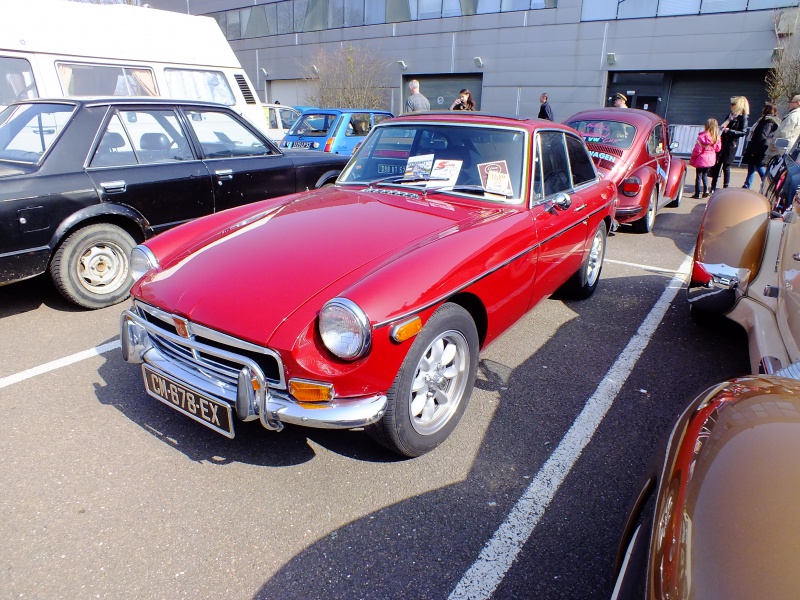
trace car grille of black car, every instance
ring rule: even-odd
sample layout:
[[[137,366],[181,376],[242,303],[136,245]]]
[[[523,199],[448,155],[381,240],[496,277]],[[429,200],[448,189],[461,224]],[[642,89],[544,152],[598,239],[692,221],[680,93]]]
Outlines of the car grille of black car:
[[[270,387],[274,389],[286,389],[282,365],[278,354],[270,350],[196,324],[190,324],[193,336],[185,342],[177,343],[165,336],[150,332],[151,341],[166,358],[191,369],[211,374],[234,386],[237,385],[239,372],[245,363],[239,357],[250,359],[260,367]],[[179,336],[178,332],[170,314],[137,301],[134,307],[138,315],[150,323],[156,332],[160,330]],[[234,356],[227,358],[220,357],[203,350],[201,345],[221,350]]]

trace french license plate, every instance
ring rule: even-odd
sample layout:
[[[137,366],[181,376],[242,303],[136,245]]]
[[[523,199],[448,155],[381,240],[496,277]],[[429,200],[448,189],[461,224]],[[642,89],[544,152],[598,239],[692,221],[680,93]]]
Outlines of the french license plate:
[[[383,174],[397,174],[404,173],[405,169],[405,165],[385,164],[378,163],[378,173]]]
[[[227,404],[220,402],[189,388],[158,371],[154,370],[147,365],[143,365],[143,376],[147,393],[178,411],[219,433],[229,438],[234,438],[231,407]]]
[[[295,141],[297,142],[293,142],[292,147],[295,148],[307,148],[305,149],[311,148],[311,146],[312,142],[306,141]]]

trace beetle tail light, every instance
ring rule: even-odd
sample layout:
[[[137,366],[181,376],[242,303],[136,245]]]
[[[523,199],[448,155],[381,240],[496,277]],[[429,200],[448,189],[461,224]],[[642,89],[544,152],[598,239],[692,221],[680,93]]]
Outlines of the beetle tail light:
[[[621,191],[623,195],[631,197],[636,196],[640,192],[642,187],[642,183],[640,177],[630,177],[624,180],[621,185]]]
[[[331,152],[334,141],[334,137],[333,139],[332,137],[327,139],[324,149],[324,152]]]
[[[713,277],[709,271],[705,268],[703,264],[695,260],[693,263],[691,280],[692,282],[706,286],[712,281]]]

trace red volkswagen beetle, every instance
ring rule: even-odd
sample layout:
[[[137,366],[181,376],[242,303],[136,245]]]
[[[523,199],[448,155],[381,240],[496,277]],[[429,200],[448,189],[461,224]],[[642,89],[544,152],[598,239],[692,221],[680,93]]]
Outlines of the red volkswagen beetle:
[[[686,174],[686,165],[683,160],[672,155],[671,150],[678,144],[670,145],[667,121],[655,114],[643,110],[623,108],[603,108],[576,113],[565,122],[582,134],[597,166],[604,175],[618,186],[619,198],[616,216],[619,223],[631,225],[636,232],[649,233],[654,225],[657,213],[663,206],[678,207],[681,201]]]
[[[236,420],[259,420],[267,429],[280,430],[285,423],[322,428],[366,428],[376,440],[402,455],[417,456],[435,448],[453,431],[465,409],[473,387],[479,352],[538,302],[565,285],[576,297],[590,297],[598,284],[616,200],[616,185],[599,177],[581,137],[564,125],[475,114],[449,113],[406,116],[376,125],[332,187],[268,200],[200,219],[155,237],[133,250],[132,263],[139,279],[132,289],[133,307],[122,315],[123,358],[142,367],[146,392],[198,422],[232,439]]]

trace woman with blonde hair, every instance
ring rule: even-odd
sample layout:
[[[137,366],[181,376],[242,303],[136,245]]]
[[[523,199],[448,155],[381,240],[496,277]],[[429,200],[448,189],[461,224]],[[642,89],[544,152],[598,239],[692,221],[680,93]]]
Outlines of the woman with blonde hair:
[[[749,103],[744,96],[736,96],[731,98],[731,110],[729,115],[720,125],[721,148],[718,154],[716,163],[712,169],[711,193],[716,190],[720,169],[723,174],[723,187],[728,187],[730,182],[730,167],[734,160],[740,139],[746,135],[748,127]]]
[[[717,154],[720,150],[721,144],[717,120],[713,118],[709,118],[706,123],[703,131],[699,134],[690,159],[690,165],[696,168],[695,189],[694,195],[691,198],[700,199],[700,185],[702,180],[703,188],[702,198],[709,197],[707,175],[710,167],[714,166],[717,160]]]

